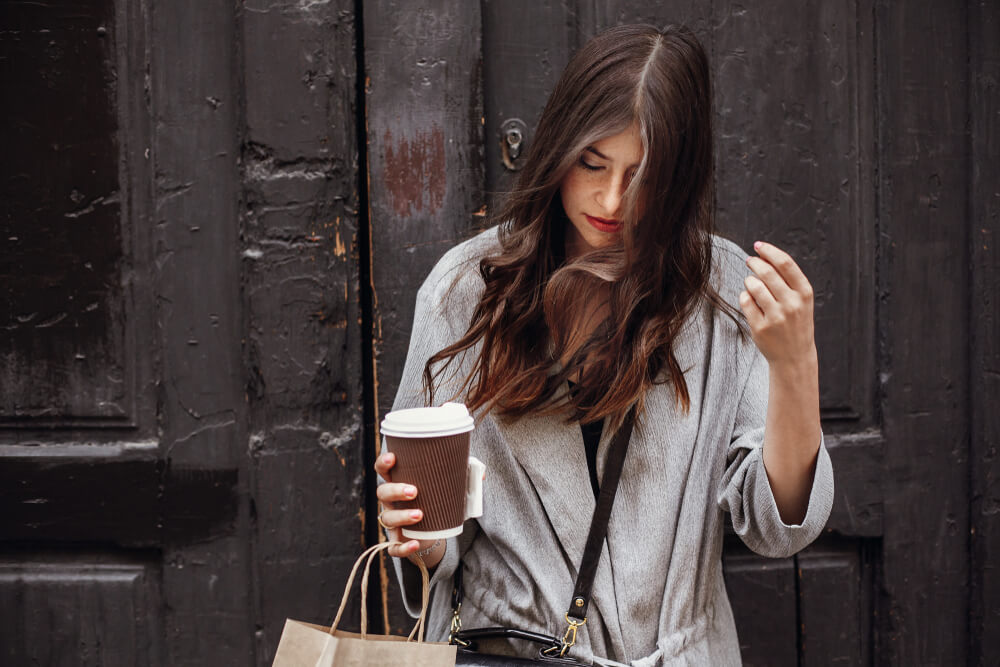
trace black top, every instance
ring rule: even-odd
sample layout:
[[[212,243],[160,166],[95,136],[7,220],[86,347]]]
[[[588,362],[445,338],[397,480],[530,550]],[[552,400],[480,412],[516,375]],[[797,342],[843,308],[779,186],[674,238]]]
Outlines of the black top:
[[[597,468],[596,461],[599,442],[603,431],[604,421],[602,418],[601,420],[587,424],[581,423],[581,427],[585,448],[591,483],[595,499],[599,496],[599,482],[597,476]]]
[[[599,494],[599,483],[597,475],[597,452],[604,425],[604,420],[602,419],[595,422],[585,424],[581,422],[581,428],[592,489],[596,500]],[[570,391],[575,392],[578,385],[572,382],[568,382]]]

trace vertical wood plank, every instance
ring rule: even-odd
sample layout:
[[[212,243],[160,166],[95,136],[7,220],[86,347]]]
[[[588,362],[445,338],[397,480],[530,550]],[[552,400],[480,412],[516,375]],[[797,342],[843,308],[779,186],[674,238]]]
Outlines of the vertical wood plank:
[[[741,654],[745,667],[797,667],[797,608],[794,559],[766,559],[751,553],[744,548],[731,548],[735,545],[728,545],[724,560],[725,581],[738,631]]]
[[[477,213],[483,206],[481,19],[479,3],[460,0],[438,0],[416,4],[399,0],[366,0],[363,5],[366,76],[366,118],[368,137],[374,341],[377,394],[376,421],[390,408],[406,356],[416,291],[436,260],[448,249],[471,234]],[[387,582],[395,631],[408,626],[394,579]]]
[[[246,319],[245,362],[248,374],[250,486],[252,502],[256,639],[256,665],[270,665],[286,616],[324,624],[332,620],[351,564],[364,547],[364,494],[360,311],[358,294],[356,84],[354,3],[350,0],[290,4],[263,0],[248,0],[242,4],[246,120],[243,148],[242,258]],[[347,630],[358,626],[360,599],[354,599],[343,620]]]
[[[234,5],[191,1],[151,5],[152,44],[149,69],[154,120],[154,141],[150,151],[154,174],[153,265],[156,271],[158,343],[162,350],[159,372],[159,419],[166,463],[171,469],[236,470],[241,464],[237,423],[245,413],[242,400],[239,327],[241,316],[237,255],[238,149],[238,92]],[[246,526],[243,518],[234,533],[221,538],[164,549],[162,580],[165,610],[165,649],[168,665],[249,663],[251,657]],[[175,491],[168,485],[163,492],[168,497]]]
[[[515,167],[522,165],[543,107],[577,44],[576,16],[567,3],[554,0],[484,0],[482,7],[483,90],[485,114],[485,158],[486,188],[489,193],[505,192],[512,187],[515,174],[503,165],[501,153],[501,126],[504,121],[516,118],[522,120],[527,128],[522,145],[520,158],[514,161]]]
[[[996,408],[1000,403],[1000,253],[997,248],[1000,237],[1000,71],[1000,4],[986,0],[969,0],[971,102],[971,142],[969,158],[972,166],[969,197],[971,206],[972,296],[971,418],[972,550],[970,593],[970,613],[972,640],[969,664],[984,665],[1000,664],[1000,503],[1000,459],[996,455],[1000,442],[1000,421],[996,416]]]
[[[969,277],[967,123],[968,115],[967,8],[964,3],[923,4],[882,2],[876,6],[879,107],[880,351],[882,358],[882,407],[886,444],[883,583],[888,605],[883,658],[889,665],[966,664],[969,644],[967,606],[969,544],[968,393]]]

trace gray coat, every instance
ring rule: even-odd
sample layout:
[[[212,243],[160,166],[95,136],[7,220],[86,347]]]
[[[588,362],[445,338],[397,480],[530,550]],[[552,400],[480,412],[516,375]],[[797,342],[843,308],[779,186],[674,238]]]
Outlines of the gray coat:
[[[679,410],[670,384],[658,384],[647,395],[646,410],[634,430],[594,584],[589,614],[570,655],[586,659],[599,656],[642,667],[661,665],[740,665],[740,654],[735,625],[722,574],[723,521],[727,512],[737,533],[751,550],[769,557],[788,557],[808,545],[823,530],[833,500],[833,474],[828,452],[821,446],[806,517],[801,526],[781,522],[763,465],[762,448],[768,389],[768,364],[748,337],[740,338],[733,320],[704,304],[686,324],[673,348],[688,384],[690,411]],[[465,595],[461,616],[463,627],[510,626],[561,636],[595,504],[579,425],[558,416],[534,416],[507,423],[490,414],[483,416],[472,435],[471,451],[487,465],[483,517],[466,523],[463,535],[449,540],[447,554],[433,573],[428,638],[443,641],[449,631],[451,580],[460,558],[464,564]],[[478,259],[498,248],[495,228],[450,250],[437,264],[418,292],[408,357],[393,409],[424,405],[421,375],[427,358],[464,334],[484,284],[478,273]],[[746,254],[730,242],[716,238],[713,251],[713,279],[723,298],[735,305],[746,274]],[[394,559],[408,612],[419,613],[419,580],[411,563]],[[522,642],[482,645],[488,652],[530,654],[538,650]],[[611,433],[605,432],[598,450],[598,475],[602,475]],[[435,403],[450,398],[447,385],[435,394]]]

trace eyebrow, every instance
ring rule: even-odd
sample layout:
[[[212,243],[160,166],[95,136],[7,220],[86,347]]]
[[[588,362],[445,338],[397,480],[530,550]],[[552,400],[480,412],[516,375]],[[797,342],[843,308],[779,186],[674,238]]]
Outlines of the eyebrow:
[[[585,150],[595,155],[599,158],[610,161],[612,160],[592,146],[587,146]],[[639,166],[639,163],[635,163],[631,165],[630,164],[629,168],[635,168]]]

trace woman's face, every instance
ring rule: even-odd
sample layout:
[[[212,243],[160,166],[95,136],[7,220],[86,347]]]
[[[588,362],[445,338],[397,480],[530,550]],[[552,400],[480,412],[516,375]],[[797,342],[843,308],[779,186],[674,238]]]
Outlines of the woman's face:
[[[643,150],[638,125],[634,124],[623,132],[600,140],[585,149],[564,179],[560,188],[562,204],[571,224],[566,233],[566,258],[571,259],[591,250],[615,244],[619,239],[622,229],[622,197],[643,156]]]

